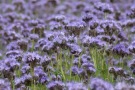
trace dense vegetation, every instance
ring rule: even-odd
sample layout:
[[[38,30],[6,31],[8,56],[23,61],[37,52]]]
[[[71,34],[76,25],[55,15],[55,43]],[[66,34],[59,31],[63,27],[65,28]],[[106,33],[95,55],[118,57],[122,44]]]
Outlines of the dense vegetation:
[[[135,42],[134,38],[135,34],[135,0],[0,0],[0,90],[135,90],[135,76],[134,78],[135,70]]]

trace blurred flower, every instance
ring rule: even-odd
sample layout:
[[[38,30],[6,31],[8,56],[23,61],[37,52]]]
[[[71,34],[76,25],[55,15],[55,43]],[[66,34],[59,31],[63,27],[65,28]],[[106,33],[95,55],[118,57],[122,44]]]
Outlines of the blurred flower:
[[[39,39],[39,35],[37,34],[30,34],[29,37],[30,40],[34,40],[34,42],[38,41]]]
[[[81,33],[83,29],[84,30],[86,25],[85,24],[84,22],[80,21],[76,22],[74,22],[68,23],[65,27],[65,29],[69,31],[71,33],[76,34],[74,35],[79,35],[80,33],[80,31]]]
[[[15,57],[22,54],[23,53],[19,50],[9,50],[11,51],[7,51],[6,54],[7,57]]]
[[[123,77],[127,78],[125,77],[129,76],[127,72],[122,68],[118,67],[109,67],[109,72],[111,75],[112,73],[114,77],[113,77],[115,81],[117,78],[117,76]]]
[[[47,55],[44,56],[44,58],[43,56],[40,62],[40,63],[43,67],[45,70],[46,68],[51,62],[51,58]]]
[[[33,78],[32,77],[30,74],[24,74],[24,75],[19,78],[21,78],[21,82],[26,85],[31,85],[32,83]]]
[[[79,68],[76,66],[72,66],[71,71],[73,75],[78,75],[79,73]]]
[[[83,21],[88,22],[94,19],[96,19],[96,16],[92,15],[94,14],[89,14],[89,13],[85,15],[82,17],[82,19]]]
[[[18,46],[16,42],[10,42],[6,47],[6,49],[7,51],[12,50],[19,50],[20,49],[19,44]]]
[[[26,85],[22,84],[19,88],[16,88],[16,90],[27,90],[27,89]]]
[[[68,48],[69,47],[71,52],[75,57],[79,57],[79,56],[82,51],[81,47],[79,45],[75,44],[68,44]]]
[[[97,20],[93,20],[89,22],[90,31],[91,30],[92,30],[98,27],[99,23],[99,21]]]
[[[106,13],[113,13],[114,11],[110,4],[106,3],[105,3],[97,2],[99,3],[95,3],[95,5],[94,5],[96,9],[97,9]]]
[[[46,73],[44,72],[42,67],[40,66],[38,66],[34,68],[34,79],[39,83],[43,83],[41,84],[48,82],[49,81]]]
[[[114,53],[123,57],[126,55],[129,55],[130,53],[127,47],[128,46],[123,43],[121,43],[116,45],[112,48],[112,49]]]
[[[91,37],[86,35],[86,37],[85,35],[82,39],[82,43],[84,46],[95,47],[102,48],[106,46],[106,43],[105,42],[101,40],[96,37]]]
[[[12,90],[10,84],[10,82],[6,79],[0,79],[0,89],[3,90]]]
[[[20,48],[21,49],[25,51],[27,50],[28,41],[24,39],[21,39],[17,41],[17,43]]]
[[[29,65],[25,63],[22,67],[21,69],[21,73],[24,74],[28,74],[30,71],[30,66]]]
[[[113,86],[109,83],[105,81],[101,80],[103,79],[96,78],[92,78],[90,82],[90,88],[93,90],[114,90]]]
[[[57,14],[59,15],[53,15],[48,18],[48,21],[52,21],[53,20],[54,21],[61,22],[67,18],[63,15],[61,14]]]
[[[115,90],[134,90],[135,88],[135,86],[134,85],[130,85],[124,82],[118,82],[115,86]]]
[[[24,56],[23,61],[26,63],[31,64],[32,67],[34,67],[40,62],[41,58],[41,56],[35,52],[27,52]]]
[[[135,53],[135,41],[133,41],[129,46],[128,48],[131,53]]]
[[[70,82],[66,83],[66,88],[69,90],[88,90],[86,86],[82,83],[76,82]]]
[[[65,86],[65,84],[61,81],[52,81],[47,84],[47,88],[50,90],[63,90]]]
[[[90,63],[83,63],[82,66],[83,70],[89,75],[90,75],[96,72],[95,67],[94,69],[94,64]]]

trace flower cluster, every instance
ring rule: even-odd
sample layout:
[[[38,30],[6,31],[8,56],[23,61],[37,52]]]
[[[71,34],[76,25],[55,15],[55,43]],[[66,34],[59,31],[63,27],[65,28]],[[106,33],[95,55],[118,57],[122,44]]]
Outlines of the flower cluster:
[[[40,86],[44,89],[53,90],[88,90],[89,88],[92,90],[129,90],[134,89],[135,77],[134,79],[135,69],[135,40],[135,0],[0,0],[0,90],[38,90],[37,87]]]

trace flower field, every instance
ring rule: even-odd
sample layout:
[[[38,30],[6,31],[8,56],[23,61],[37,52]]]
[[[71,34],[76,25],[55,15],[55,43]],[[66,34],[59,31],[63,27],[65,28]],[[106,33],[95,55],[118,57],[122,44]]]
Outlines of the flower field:
[[[135,90],[135,0],[0,0],[0,90]]]

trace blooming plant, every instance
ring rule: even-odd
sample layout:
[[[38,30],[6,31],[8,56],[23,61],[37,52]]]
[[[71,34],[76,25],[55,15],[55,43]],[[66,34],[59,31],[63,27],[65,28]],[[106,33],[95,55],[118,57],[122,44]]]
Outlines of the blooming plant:
[[[135,0],[0,0],[0,90],[135,90],[135,39]]]

